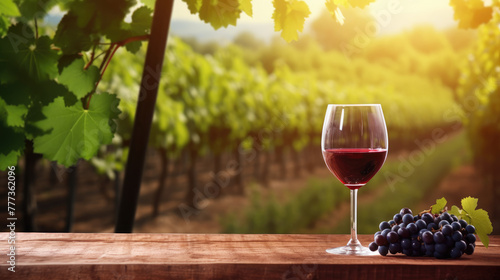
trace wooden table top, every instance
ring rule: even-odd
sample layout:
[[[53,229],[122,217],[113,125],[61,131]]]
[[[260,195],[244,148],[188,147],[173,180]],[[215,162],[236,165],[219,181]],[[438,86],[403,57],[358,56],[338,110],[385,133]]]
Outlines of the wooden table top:
[[[441,260],[425,257],[412,258],[400,254],[387,256],[370,256],[364,257],[331,255],[325,252],[327,248],[345,245],[349,235],[290,235],[256,234],[158,234],[66,233],[16,233],[15,244],[16,272],[8,271],[8,257],[5,253],[11,245],[7,243],[8,233],[0,233],[0,240],[4,241],[0,262],[0,279],[500,279],[500,236],[491,236],[488,250],[478,240],[476,249],[473,255],[465,255],[457,260]],[[359,239],[365,245],[372,241],[372,235],[360,235]]]

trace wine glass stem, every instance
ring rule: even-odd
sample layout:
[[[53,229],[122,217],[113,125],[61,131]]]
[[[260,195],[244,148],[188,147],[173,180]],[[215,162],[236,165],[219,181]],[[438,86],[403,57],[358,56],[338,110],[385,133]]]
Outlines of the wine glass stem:
[[[347,245],[352,247],[361,245],[357,238],[357,195],[358,189],[351,189],[350,192],[350,199],[351,197],[350,206],[350,218],[351,238]]]

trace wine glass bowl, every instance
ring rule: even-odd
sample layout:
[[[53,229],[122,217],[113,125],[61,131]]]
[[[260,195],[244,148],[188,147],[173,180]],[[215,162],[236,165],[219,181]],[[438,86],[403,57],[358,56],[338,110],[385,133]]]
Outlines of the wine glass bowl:
[[[348,105],[330,104],[327,108],[322,133],[321,147],[324,160],[328,168],[351,192],[351,238],[346,246],[328,249],[328,253],[337,254],[360,255],[370,255],[374,254],[367,248],[362,246],[357,238],[357,191],[369,181],[380,169],[384,163],[387,156],[388,146],[388,135],[381,104],[352,104]]]

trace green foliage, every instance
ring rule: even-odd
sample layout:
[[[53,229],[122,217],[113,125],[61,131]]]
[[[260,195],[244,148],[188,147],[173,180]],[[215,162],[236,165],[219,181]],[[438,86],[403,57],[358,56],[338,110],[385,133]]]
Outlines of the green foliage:
[[[116,96],[105,93],[93,95],[90,104],[89,109],[82,108],[81,104],[77,103],[72,106],[66,107],[62,97],[56,98],[54,102],[45,107],[42,111],[46,118],[34,124],[47,133],[34,139],[34,151],[40,153],[65,166],[70,166],[80,158],[88,160],[94,156],[101,145],[110,144],[113,137],[115,126],[111,121],[117,117],[120,112],[117,108],[118,104],[118,100]]]
[[[282,38],[289,42],[293,41],[298,39],[298,32],[302,32],[305,20],[309,15],[310,11],[307,5],[304,1],[294,0],[274,0],[273,3],[275,9],[273,14],[273,18],[275,23],[275,31],[281,31]]]
[[[436,200],[436,204],[432,205],[431,208],[431,213],[434,214],[439,214],[445,207],[447,202],[445,198],[444,197],[440,199],[438,199]]]
[[[0,149],[1,169],[16,164],[23,153],[25,140],[32,140],[35,144],[35,152],[42,153],[46,159],[57,161],[67,166],[74,165],[79,158],[90,159],[97,153],[100,145],[110,143],[116,131],[114,121],[119,115],[118,100],[114,94],[96,92],[96,88],[108,64],[118,47],[124,45],[131,51],[137,51],[140,47],[139,39],[149,32],[153,10],[143,6],[136,9],[132,14],[132,20],[129,24],[123,20],[134,4],[135,0],[96,0],[86,1],[76,0],[61,2],[51,0],[47,1],[25,0],[5,0],[0,5],[0,90],[2,95],[0,99],[0,129],[3,135],[10,135]],[[43,22],[46,12],[56,5],[65,13],[55,32],[47,29]]]
[[[482,209],[477,209],[478,199],[469,196],[461,200],[461,204],[463,209],[460,209],[456,206],[454,204],[448,212],[455,215],[459,219],[464,219],[468,224],[472,224],[476,228],[476,232],[479,237],[486,248],[488,247],[489,243],[489,239],[487,235],[493,231],[493,228],[487,212]],[[444,197],[437,200],[437,204],[432,207],[433,210],[432,213],[438,213],[444,209],[447,202]]]
[[[84,63],[83,59],[76,59],[68,66],[63,69],[59,77],[59,83],[64,85],[78,98],[83,98],[94,89],[95,85],[99,78],[99,69],[93,65],[87,69],[84,69]]]
[[[493,10],[491,6],[485,6],[483,0],[473,0],[469,1],[465,0],[451,0],[450,4],[454,9],[455,13],[454,18],[459,21],[459,27],[464,28],[476,28],[480,25],[487,22],[491,19]]]
[[[469,138],[470,138],[471,148],[474,152],[476,165],[481,172],[484,182],[492,187],[496,186],[500,180],[500,176],[498,172],[498,160],[500,156],[500,147],[497,140],[500,136],[500,84],[500,70],[499,66],[500,48],[500,30],[498,26],[500,23],[500,14],[496,12],[490,22],[481,26],[478,30],[478,40],[474,48],[473,53],[468,56],[467,64],[463,68],[459,86],[457,92],[457,100],[460,104],[462,109],[465,113],[465,121]],[[500,9],[500,1],[494,1],[493,4],[496,9]]]

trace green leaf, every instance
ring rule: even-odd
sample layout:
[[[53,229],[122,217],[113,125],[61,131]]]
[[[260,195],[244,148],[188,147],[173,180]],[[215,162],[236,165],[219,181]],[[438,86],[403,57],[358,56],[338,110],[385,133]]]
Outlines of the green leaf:
[[[10,161],[9,164],[11,165],[18,161],[16,158],[14,163],[14,155],[20,155],[24,149],[24,145],[25,137],[22,129],[19,129],[12,127],[7,126],[3,121],[0,121],[0,135],[3,137],[0,137],[0,154],[6,157]]]
[[[9,18],[5,16],[0,15],[0,38],[7,34],[7,31],[10,24]]]
[[[11,83],[5,84],[0,85],[0,90],[2,97],[6,104],[15,105],[26,105],[30,103],[30,96],[33,92],[33,91],[29,84],[20,82]]]
[[[466,197],[461,200],[463,211],[466,212],[470,219],[470,223],[476,227],[476,232],[480,239],[487,248],[489,244],[489,239],[487,235],[493,231],[493,228],[487,212],[481,208],[476,210],[478,203],[478,199],[471,197]]]
[[[6,107],[8,112],[7,119],[7,125],[13,127],[24,127],[24,121],[25,117],[28,112],[28,108],[24,105],[7,105]]]
[[[51,8],[62,1],[57,0],[21,0],[23,1],[16,0],[19,4],[19,9],[21,14],[24,19],[31,20],[35,17],[39,19],[43,19],[46,16],[47,12],[51,10]]]
[[[240,0],[240,4],[239,8],[249,16],[252,17],[253,15],[252,5],[251,1],[253,0]]]
[[[478,200],[477,198],[473,198],[469,196],[470,197],[463,198],[461,201],[462,209],[466,211],[468,213],[475,211],[475,210],[477,207]]]
[[[5,155],[4,154],[0,154],[0,170],[7,170],[8,167],[16,165],[22,153],[22,150],[14,150],[16,151],[12,151]]]
[[[15,65],[7,69],[15,68],[31,78],[35,80],[45,80],[54,78],[58,74],[57,69],[57,61],[59,56],[57,51],[51,49],[52,40],[47,36],[42,36],[37,39],[35,39],[31,28],[22,22],[10,27],[6,37],[1,39],[0,46],[0,60],[7,61]]]
[[[210,23],[215,30],[221,27],[226,27],[229,25],[236,25],[237,19],[240,17],[241,11],[239,8],[240,5],[238,0],[204,0],[199,10],[199,18],[207,23]]]
[[[155,4],[155,0],[140,0],[140,2],[141,2],[148,7],[153,10],[154,10]]]
[[[199,12],[200,9],[202,4],[202,0],[183,0],[188,6],[189,11],[190,9],[191,14],[195,14]],[[146,0],[148,1],[150,0]]]
[[[336,20],[339,24],[343,25],[344,23],[344,17],[341,10],[340,10],[339,6],[343,6],[347,7],[349,5],[347,1],[348,0],[327,0],[325,3],[326,7],[329,12]]]
[[[119,99],[114,95],[107,93],[93,94],[88,111],[84,109],[79,102],[67,108],[62,97],[56,98],[54,102],[43,108],[43,112],[47,119],[39,121],[36,125],[43,130],[51,130],[47,134],[34,138],[34,151],[43,154],[47,159],[56,161],[61,164],[66,166],[70,166],[76,163],[79,158],[83,158],[88,160],[96,154],[101,145],[110,143],[113,137],[115,129],[114,121],[120,112],[118,108]]]
[[[489,233],[490,235],[493,230],[493,228],[487,212],[486,211],[482,209],[478,209],[469,214],[469,215],[471,219],[471,223],[475,226],[477,234],[484,245],[487,248],[489,244],[489,240],[488,235]]]
[[[482,24],[490,21],[492,17],[493,11],[492,7],[488,7],[484,6],[484,2],[481,0],[450,0],[450,4],[454,9],[454,19],[459,21],[459,28],[476,28]]]
[[[2,14],[8,16],[12,16],[16,17],[21,15],[17,6],[12,0],[4,0],[0,1],[0,14]]]
[[[24,61],[29,64],[29,70],[30,76],[38,78],[40,80],[48,78],[54,78],[58,74],[57,67],[57,61],[59,57],[56,51],[51,49],[52,40],[47,36],[41,36],[36,42],[35,48],[32,51],[30,46],[29,50],[31,51],[27,51],[26,56]]]
[[[131,28],[134,33],[137,33],[134,35],[140,35],[149,33],[149,31],[151,27],[153,10],[145,6],[141,6],[143,7],[140,7],[134,11],[131,17],[132,21],[131,24]]]
[[[288,42],[298,39],[298,32],[302,32],[305,20],[309,16],[310,12],[309,8],[305,2],[300,0],[274,0],[273,4],[275,9],[273,14],[273,18],[275,23],[275,31],[281,31],[281,36]]]
[[[77,23],[78,17],[71,11],[65,14],[59,23],[56,32],[54,36],[54,44],[59,47],[60,47],[64,54],[70,55],[72,54],[76,54],[82,51],[88,51],[92,45],[91,43],[90,34],[83,29],[79,27]]]
[[[93,65],[85,70],[84,67],[85,62],[81,59],[76,59],[68,66],[63,69],[58,79],[60,83],[66,86],[70,91],[74,93],[77,98],[83,98],[94,89],[95,85],[99,78],[99,70],[97,66]]]
[[[437,199],[435,204],[431,206],[431,213],[434,214],[439,214],[445,207],[447,203],[446,199],[443,196],[441,199]]]
[[[458,206],[453,205],[449,211],[448,209],[448,213],[451,214],[456,215],[454,216],[461,217],[462,215],[462,210],[457,207]]]

